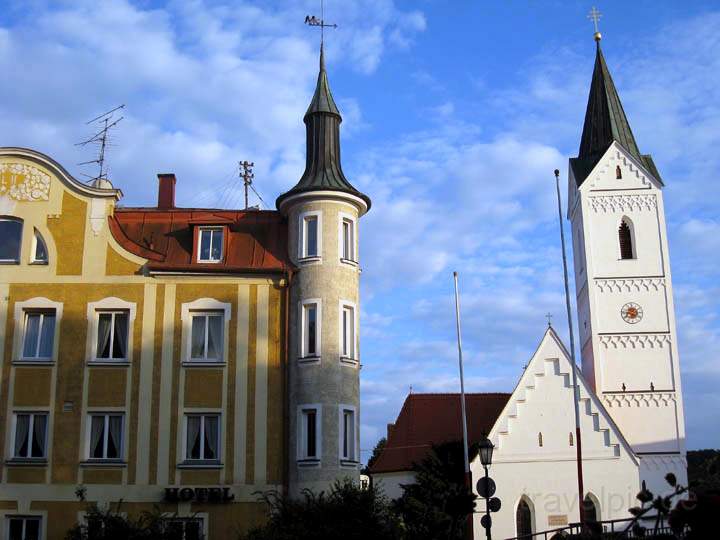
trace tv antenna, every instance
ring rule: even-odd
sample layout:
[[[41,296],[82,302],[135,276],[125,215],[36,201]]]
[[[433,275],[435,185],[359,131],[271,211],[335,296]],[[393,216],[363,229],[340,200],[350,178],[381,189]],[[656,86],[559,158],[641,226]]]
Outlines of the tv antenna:
[[[307,15],[304,22],[308,25],[314,27],[319,27],[321,31],[321,47],[324,42],[324,27],[337,28],[337,24],[333,24],[325,23],[324,18],[324,0],[321,0],[321,14],[320,19],[313,15]]]
[[[116,112],[125,108],[123,104],[94,118],[85,123],[88,125],[95,124],[101,126],[99,130],[93,135],[87,139],[75,145],[84,147],[90,144],[94,144],[98,146],[98,158],[80,163],[77,165],[84,165],[97,164],[99,168],[98,174],[95,177],[82,173],[89,178],[88,182],[96,182],[102,180],[108,180],[107,176],[108,172],[105,166],[105,156],[108,146],[110,146],[108,134],[110,129],[116,126],[125,116],[114,119]]]

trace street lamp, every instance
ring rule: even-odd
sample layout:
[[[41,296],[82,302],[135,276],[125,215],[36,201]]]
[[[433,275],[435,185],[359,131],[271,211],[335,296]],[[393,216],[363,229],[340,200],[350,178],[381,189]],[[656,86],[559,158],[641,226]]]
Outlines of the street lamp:
[[[479,457],[485,473],[484,479],[484,483],[479,482],[478,489],[479,494],[485,499],[486,507],[486,512],[484,518],[481,522],[486,531],[486,536],[487,540],[491,540],[491,498],[495,491],[495,483],[489,478],[488,467],[492,464],[492,460],[494,445],[487,437],[479,443]],[[498,506],[494,511],[499,510],[499,500],[495,499],[493,506]]]

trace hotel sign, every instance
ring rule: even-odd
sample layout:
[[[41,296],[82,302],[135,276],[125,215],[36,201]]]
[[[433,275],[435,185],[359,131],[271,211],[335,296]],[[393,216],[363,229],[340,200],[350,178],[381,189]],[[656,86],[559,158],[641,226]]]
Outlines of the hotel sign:
[[[228,503],[234,501],[235,495],[230,492],[230,487],[200,487],[196,488],[184,487],[170,487],[164,489],[164,502],[198,502],[221,503]]]

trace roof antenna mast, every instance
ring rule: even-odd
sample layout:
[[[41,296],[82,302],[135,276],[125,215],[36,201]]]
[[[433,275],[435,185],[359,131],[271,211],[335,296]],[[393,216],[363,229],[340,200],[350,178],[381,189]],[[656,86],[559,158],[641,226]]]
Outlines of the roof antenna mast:
[[[249,209],[249,189],[253,189],[255,191],[252,187],[254,176],[252,168],[254,167],[254,162],[249,162],[246,160],[238,163],[241,168],[240,177],[242,178],[244,186],[244,196],[245,204],[244,209],[247,210]]]
[[[82,173],[89,178],[88,182],[95,184],[104,181],[108,181],[108,172],[105,166],[105,156],[107,148],[110,144],[108,135],[110,129],[116,126],[124,118],[123,116],[113,121],[116,112],[122,109],[126,106],[123,104],[94,118],[85,123],[86,125],[97,124],[102,127],[96,133],[87,139],[75,145],[85,147],[90,144],[94,144],[98,145],[98,157],[94,160],[78,163],[78,165],[98,164],[99,169],[98,173],[95,177]]]
[[[337,24],[333,24],[325,23],[324,18],[324,0],[321,0],[321,15],[319,20],[316,16],[307,15],[305,18],[305,24],[315,27],[319,27],[321,32],[321,51],[324,44],[324,28],[327,27],[333,28],[337,28]]]

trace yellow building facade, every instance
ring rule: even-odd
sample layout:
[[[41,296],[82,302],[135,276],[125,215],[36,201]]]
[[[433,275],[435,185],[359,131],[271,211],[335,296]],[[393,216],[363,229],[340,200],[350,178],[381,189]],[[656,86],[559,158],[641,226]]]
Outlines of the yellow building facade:
[[[0,148],[0,258],[0,439],[2,443],[2,477],[0,481],[0,520],[5,538],[60,539],[82,516],[87,504],[77,500],[76,488],[85,487],[87,501],[108,504],[122,500],[124,513],[152,510],[156,504],[169,514],[187,518],[188,539],[196,528],[207,538],[229,538],[264,519],[265,511],[254,492],[283,489],[286,477],[285,358],[287,272],[283,262],[231,267],[228,272],[148,271],[149,260],[129,251],[114,237],[126,230],[109,222],[121,213],[115,206],[122,193],[108,186],[90,187],[73,179],[52,159],[27,149]],[[230,225],[225,215],[204,217],[211,224],[196,225],[182,218],[188,229],[202,228],[231,235],[243,216],[238,213]],[[170,209],[150,217],[173,215],[181,211]]]

